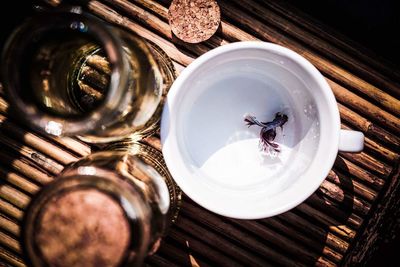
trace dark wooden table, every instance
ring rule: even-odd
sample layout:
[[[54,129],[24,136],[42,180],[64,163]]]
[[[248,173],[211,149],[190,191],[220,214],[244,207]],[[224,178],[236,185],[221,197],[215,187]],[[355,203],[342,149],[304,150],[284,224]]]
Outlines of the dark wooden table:
[[[400,205],[399,175],[400,117],[400,73],[392,66],[358,45],[343,37],[282,1],[230,0],[219,0],[223,21],[216,35],[206,42],[194,46],[180,42],[172,34],[167,21],[167,11],[170,1],[133,0],[129,2],[120,0],[87,1],[86,9],[109,22],[118,24],[152,41],[162,47],[173,60],[178,72],[200,55],[215,47],[232,42],[248,40],[261,40],[281,44],[301,54],[316,66],[326,78],[338,100],[343,128],[363,131],[366,137],[365,150],[359,154],[340,153],[332,170],[317,192],[302,204],[287,213],[267,219],[247,221],[230,219],[213,214],[201,208],[185,197],[178,223],[173,226],[158,253],[146,261],[151,266],[266,266],[274,265],[295,266],[329,266],[365,263],[380,238],[382,229],[391,229],[395,227]],[[91,147],[72,138],[52,138],[41,136],[26,129],[12,118],[12,114],[7,114],[8,104],[0,100],[0,178],[0,265],[11,266],[26,266],[20,256],[20,224],[24,211],[32,196],[62,170],[63,166],[91,152]],[[158,148],[159,141],[156,136],[147,141]],[[50,7],[57,1],[49,0],[42,5]]]

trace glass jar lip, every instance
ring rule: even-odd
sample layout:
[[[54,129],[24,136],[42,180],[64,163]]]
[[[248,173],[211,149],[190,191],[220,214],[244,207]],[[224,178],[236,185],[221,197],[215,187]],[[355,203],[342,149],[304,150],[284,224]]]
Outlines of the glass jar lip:
[[[76,13],[64,11],[58,12],[44,12],[30,18],[17,28],[8,39],[4,47],[2,55],[2,75],[9,101],[12,107],[22,119],[28,121],[35,129],[55,136],[79,134],[86,134],[99,127],[109,124],[112,116],[105,116],[105,114],[110,114],[116,109],[122,100],[128,79],[129,64],[126,58],[125,59],[121,41],[106,24],[99,19],[87,13]],[[79,118],[70,118],[49,114],[43,111],[36,105],[23,99],[17,92],[21,89],[20,76],[18,66],[23,63],[24,50],[34,38],[49,31],[60,30],[68,30],[74,30],[87,35],[97,41],[103,49],[110,64],[111,72],[109,85],[103,101],[99,106],[95,108],[89,113]]]

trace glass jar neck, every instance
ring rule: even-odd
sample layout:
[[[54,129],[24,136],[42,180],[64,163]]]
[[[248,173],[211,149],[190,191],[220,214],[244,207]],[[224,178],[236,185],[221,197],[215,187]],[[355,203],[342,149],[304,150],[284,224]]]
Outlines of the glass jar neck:
[[[28,20],[15,31],[6,44],[3,54],[2,74],[7,95],[12,107],[20,114],[21,118],[38,130],[53,135],[70,135],[84,133],[103,128],[115,120],[113,114],[128,104],[123,102],[126,97],[126,89],[129,82],[130,64],[124,55],[123,46],[120,39],[101,21],[87,14],[78,14],[66,12],[53,12],[41,14]],[[82,94],[83,102],[94,102],[97,93],[87,85],[80,88],[81,92],[75,92],[73,79],[79,74],[83,75],[87,79],[96,79],[96,75],[99,71],[90,67],[89,62],[82,62],[90,57],[95,58],[106,58],[106,73],[97,79],[106,78],[105,91],[101,93],[101,98],[98,104],[87,112],[77,107],[80,101],[76,101],[77,95]],[[73,68],[78,64],[86,63],[89,74],[82,74],[83,69]],[[102,55],[95,55],[100,47]]]

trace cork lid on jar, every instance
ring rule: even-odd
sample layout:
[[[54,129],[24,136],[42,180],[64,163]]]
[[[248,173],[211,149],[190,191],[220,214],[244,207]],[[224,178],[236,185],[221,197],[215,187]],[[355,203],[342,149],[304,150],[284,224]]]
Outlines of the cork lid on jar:
[[[106,193],[96,189],[86,188],[81,188],[54,195],[43,205],[35,223],[34,243],[43,260],[49,266],[67,267],[71,266],[80,267],[114,267],[119,266],[124,259],[126,251],[130,243],[131,235],[129,224],[123,209],[118,202]]]
[[[169,22],[172,32],[180,39],[188,43],[198,43],[208,40],[217,30],[220,23],[220,8],[215,0],[173,0],[170,6],[168,14],[169,18]]]

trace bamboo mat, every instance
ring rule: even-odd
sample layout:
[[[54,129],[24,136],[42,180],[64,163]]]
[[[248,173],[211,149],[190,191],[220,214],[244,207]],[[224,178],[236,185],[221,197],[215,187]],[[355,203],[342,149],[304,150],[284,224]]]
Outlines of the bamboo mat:
[[[215,47],[236,41],[259,40],[274,42],[292,49],[302,55],[314,64],[326,78],[338,100],[343,128],[363,131],[366,137],[365,150],[359,154],[340,153],[332,170],[317,192],[306,201],[291,211],[268,219],[248,221],[230,219],[213,214],[203,209],[185,197],[178,222],[170,231],[158,253],[147,260],[147,265],[154,266],[330,266],[363,263],[373,251],[383,229],[394,226],[392,214],[399,213],[400,201],[399,171],[400,73],[394,68],[358,45],[344,38],[282,1],[230,0],[219,0],[223,21],[216,35],[206,42],[195,45],[185,44],[174,38],[167,23],[167,10],[170,0],[133,0],[129,2],[120,0],[87,1],[87,10],[107,21],[119,24],[161,46],[173,60],[179,72],[198,56]],[[0,98],[0,265],[11,266],[26,266],[20,257],[21,247],[19,242],[20,224],[24,211],[32,196],[62,170],[63,166],[91,152],[90,146],[71,138],[48,138],[27,130],[7,114],[8,104]],[[146,140],[154,146],[159,148],[159,140],[155,137]]]

